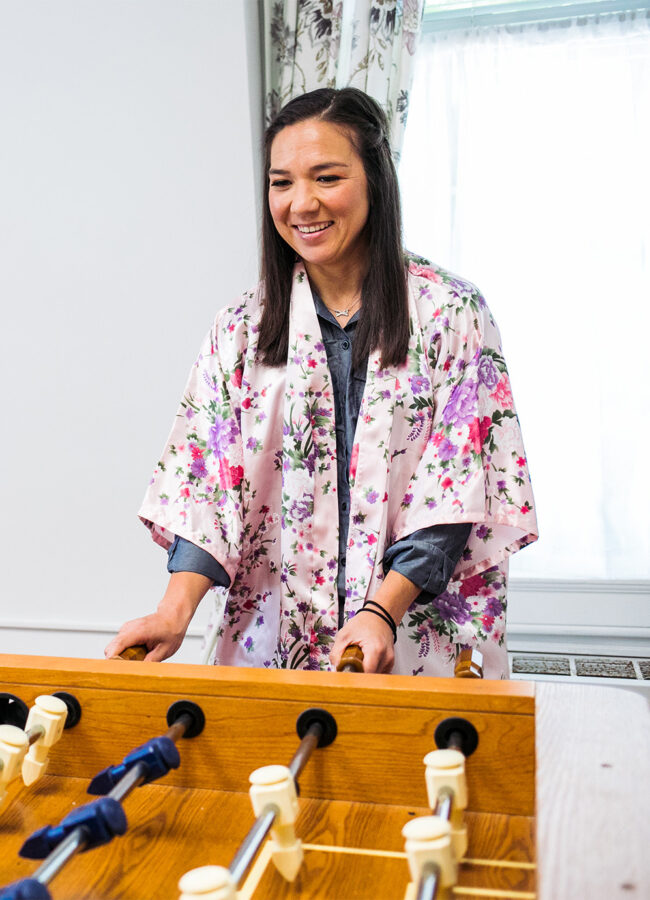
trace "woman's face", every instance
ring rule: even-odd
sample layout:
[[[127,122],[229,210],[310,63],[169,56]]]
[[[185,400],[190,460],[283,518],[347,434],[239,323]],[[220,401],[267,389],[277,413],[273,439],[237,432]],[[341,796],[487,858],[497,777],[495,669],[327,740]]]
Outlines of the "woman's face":
[[[309,119],[284,128],[277,134],[272,143],[269,177],[269,207],[275,226],[281,236],[309,266],[323,267],[365,263],[367,250],[364,234],[369,208],[367,180],[361,158],[343,129],[331,123]]]

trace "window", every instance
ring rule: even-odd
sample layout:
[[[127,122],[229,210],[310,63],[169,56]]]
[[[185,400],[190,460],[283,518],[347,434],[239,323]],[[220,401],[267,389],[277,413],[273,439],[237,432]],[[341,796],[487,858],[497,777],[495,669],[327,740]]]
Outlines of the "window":
[[[522,579],[650,579],[650,474],[650,13],[647,9],[625,12],[623,3],[429,3],[416,68],[400,170],[407,247],[479,285],[500,327],[533,478],[541,536],[539,543],[513,558],[512,574]]]

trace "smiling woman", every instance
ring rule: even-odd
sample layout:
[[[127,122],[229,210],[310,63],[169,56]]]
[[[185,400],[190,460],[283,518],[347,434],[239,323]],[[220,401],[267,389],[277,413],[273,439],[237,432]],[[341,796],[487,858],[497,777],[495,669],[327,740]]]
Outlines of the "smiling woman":
[[[277,232],[304,262],[311,282],[328,308],[339,310],[358,305],[364,278],[368,268],[368,250],[365,230],[369,209],[367,181],[361,159],[348,135],[336,125],[314,119],[309,119],[283,129],[273,141],[271,155],[269,207]]]
[[[400,206],[385,117],[377,103],[356,89],[314,91],[287,103],[266,132],[262,282],[236,304],[218,314],[191,374],[179,413],[139,513],[156,541],[169,549],[170,585],[155,614],[125,624],[106,652],[111,656],[131,644],[146,643],[150,660],[163,659],[175,652],[202,597],[213,583],[225,598],[225,613],[212,623],[207,658],[212,663],[318,669],[335,667],[349,644],[361,646],[365,671],[450,676],[462,648],[481,647],[486,678],[508,677],[505,631],[507,557],[536,538],[535,515],[524,453],[497,328],[475,286],[403,253]]]

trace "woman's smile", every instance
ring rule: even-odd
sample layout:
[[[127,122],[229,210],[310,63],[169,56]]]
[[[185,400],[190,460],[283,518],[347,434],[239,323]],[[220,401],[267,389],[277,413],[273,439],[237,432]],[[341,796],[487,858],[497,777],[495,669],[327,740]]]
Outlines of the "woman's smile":
[[[323,231],[330,227],[334,222],[327,222],[327,223],[311,225],[295,225],[294,227],[298,230],[300,234],[305,236],[315,234]]]

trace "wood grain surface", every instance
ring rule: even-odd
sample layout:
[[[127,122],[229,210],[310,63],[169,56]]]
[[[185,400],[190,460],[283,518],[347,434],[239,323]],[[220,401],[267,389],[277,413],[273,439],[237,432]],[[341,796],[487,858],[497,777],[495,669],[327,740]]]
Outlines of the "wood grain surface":
[[[152,897],[176,899],[178,878],[191,867],[209,864],[228,865],[254,819],[248,794],[170,787],[162,783],[141,787],[123,802],[129,823],[127,834],[106,846],[76,857],[51,884],[55,900],[76,900],[88,896],[96,900],[148,900]],[[295,884],[286,884],[270,864],[251,896],[253,900],[324,900],[375,900],[403,896],[409,879],[401,829],[412,816],[429,814],[426,808],[301,799],[296,831],[309,848],[305,853],[305,863]],[[461,866],[460,885],[470,888],[514,892],[534,889],[535,872],[526,866],[534,856],[532,819],[475,813],[469,816],[469,857],[477,861]],[[0,862],[0,884],[31,875],[38,863],[17,856],[25,835],[46,824],[56,823],[73,808],[89,801],[85,779],[47,776],[33,788],[18,788],[0,820],[2,855]],[[498,858],[513,861],[511,868],[488,863]]]
[[[136,663],[117,660],[75,659],[21,655],[0,655],[0,680],[20,684],[30,683],[53,689],[64,680],[80,687],[106,687],[109,677],[111,689],[131,691],[136,687],[143,692],[202,692],[202,686],[207,685],[218,697],[262,696],[269,699],[302,699],[306,687],[312,699],[331,700],[342,690],[348,700],[366,705],[386,705],[388,700],[401,707],[421,706],[423,694],[435,694],[439,709],[463,707],[477,711],[534,714],[535,687],[527,682],[493,681],[364,674],[360,680],[355,673],[315,672],[143,662]]]
[[[541,682],[537,687],[537,818],[539,859],[554,861],[540,870],[539,900],[585,900],[597,897],[607,900],[647,900],[650,896],[650,720],[646,699],[630,691],[586,685],[559,685]]]
[[[81,722],[51,751],[50,774],[91,778],[97,771],[122,759],[134,745],[165,730],[166,711],[178,698],[191,697],[205,710],[206,728],[198,741],[182,741],[183,766],[167,776],[166,783],[181,786],[247,792],[249,772],[272,761],[287,764],[297,746],[296,722],[301,712],[310,707],[324,707],[337,719],[338,739],[324,751],[317,751],[301,779],[302,796],[397,805],[426,803],[425,783],[421,773],[422,758],[435,747],[434,728],[450,715],[467,718],[479,732],[479,744],[468,771],[471,810],[533,816],[534,806],[534,702],[530,692],[513,685],[513,711],[507,705],[508,693],[501,682],[461,681],[469,687],[464,694],[452,679],[424,679],[328,673],[298,673],[257,670],[255,679],[244,669],[215,670],[215,678],[205,677],[209,667],[177,666],[196,678],[177,676],[173,665],[88,660],[86,669],[54,667],[38,660],[35,667],[3,665],[0,657],[0,692],[19,685],[15,692],[29,705],[43,691],[67,690],[75,695],[83,707]],[[71,754],[70,745],[82,746],[84,752]],[[329,678],[338,681],[330,690]]]

